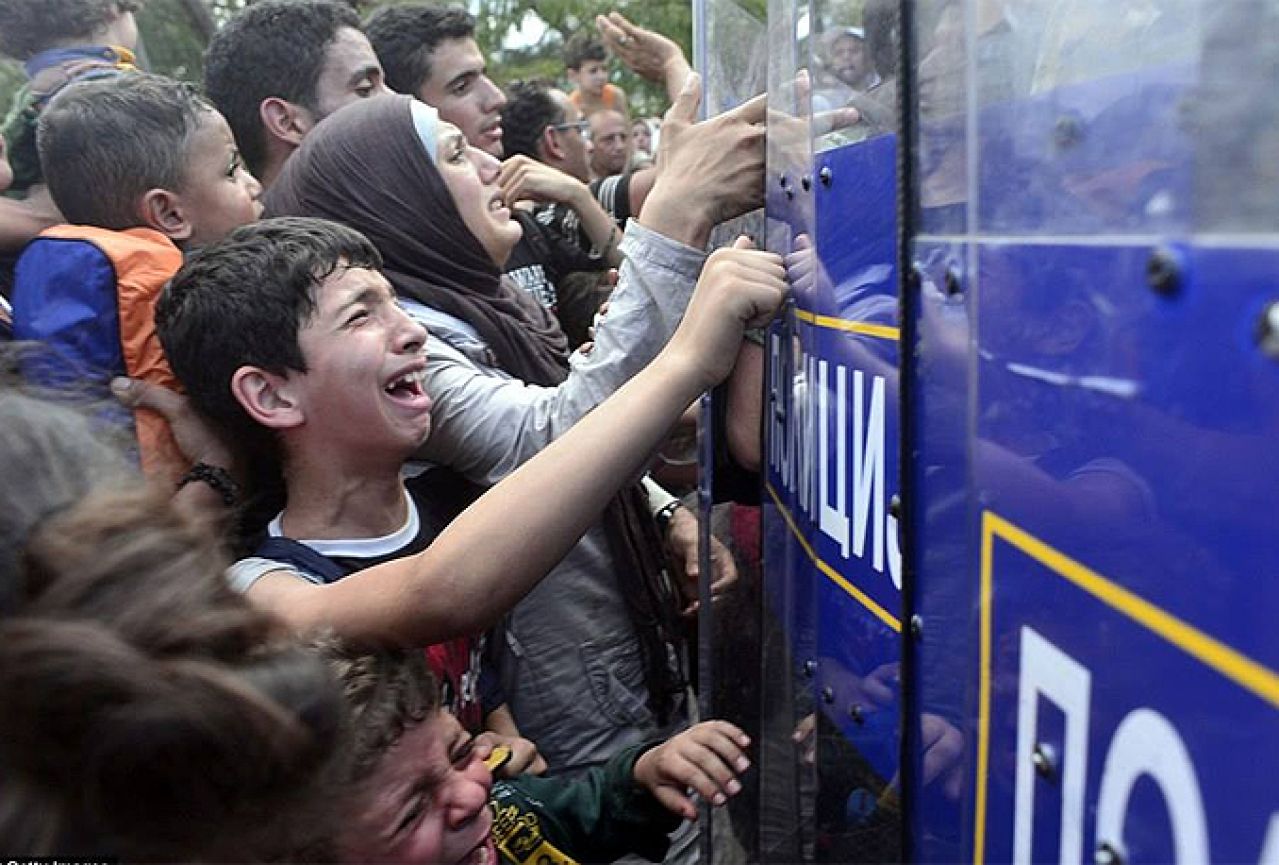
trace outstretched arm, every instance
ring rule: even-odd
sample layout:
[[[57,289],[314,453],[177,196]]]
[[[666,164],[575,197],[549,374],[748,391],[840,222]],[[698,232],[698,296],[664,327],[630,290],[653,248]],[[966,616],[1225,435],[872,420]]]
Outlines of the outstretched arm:
[[[707,258],[705,253],[659,236],[632,220],[622,245],[625,256],[608,311],[595,328],[595,347],[588,355],[572,354],[568,379],[554,387],[540,387],[512,378],[500,377],[450,343],[448,332],[451,320],[427,309],[409,309],[429,331],[426,387],[435,403],[430,437],[419,451],[419,458],[449,466],[476,482],[491,487],[558,437],[653,360],[678,327]]]
[[[724,378],[732,366],[744,328],[771,318],[785,294],[784,270],[778,256],[748,249],[749,242],[743,237],[734,248],[711,255],[684,320],[669,344],[654,361],[614,395],[468,508],[423,553],[365,570],[328,585],[312,586],[277,572],[260,579],[250,591],[250,598],[282,614],[301,631],[325,626],[348,640],[405,645],[424,645],[483,630],[504,614],[569,551],[623,484],[635,477],[681,411],[701,392]]]

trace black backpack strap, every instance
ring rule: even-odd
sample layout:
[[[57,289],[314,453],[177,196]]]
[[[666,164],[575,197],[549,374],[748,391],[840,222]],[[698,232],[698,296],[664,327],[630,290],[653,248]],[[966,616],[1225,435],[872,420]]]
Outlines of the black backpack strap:
[[[293,566],[299,570],[319,577],[326,583],[332,583],[348,575],[349,571],[338,563],[298,541],[286,537],[270,536],[265,539],[255,551],[253,555]]]

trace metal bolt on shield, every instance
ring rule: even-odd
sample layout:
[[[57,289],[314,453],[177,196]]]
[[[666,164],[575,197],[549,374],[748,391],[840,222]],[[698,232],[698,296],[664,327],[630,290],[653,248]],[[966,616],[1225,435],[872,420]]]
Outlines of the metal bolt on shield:
[[[1265,354],[1272,358],[1279,359],[1279,301],[1269,303],[1263,311],[1258,322],[1257,331],[1257,341],[1259,346]]]
[[[1123,865],[1124,859],[1118,850],[1108,842],[1102,842],[1097,848],[1094,854],[1094,861],[1095,865]]]
[[[1171,250],[1161,248],[1154,251],[1147,262],[1146,274],[1148,284],[1153,290],[1162,295],[1170,295],[1176,293],[1180,286],[1180,266],[1178,260]]]
[[[1031,756],[1031,760],[1037,774],[1046,779],[1052,778],[1056,771],[1056,753],[1052,746],[1039,742],[1034,748]]]

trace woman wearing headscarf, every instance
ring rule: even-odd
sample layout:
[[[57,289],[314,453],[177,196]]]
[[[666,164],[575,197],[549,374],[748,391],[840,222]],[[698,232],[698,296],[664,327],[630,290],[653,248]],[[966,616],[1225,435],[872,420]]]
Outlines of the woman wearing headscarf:
[[[555,438],[649,361],[674,331],[704,260],[704,254],[632,222],[621,247],[628,257],[592,354],[568,354],[564,335],[550,314],[502,275],[502,265],[522,231],[500,199],[497,160],[468,144],[456,127],[440,120],[433,109],[409,97],[391,96],[351,105],[315,128],[287,164],[267,198],[267,215],[315,216],[341,222],[366,234],[384,256],[384,271],[408,311],[430,330],[426,389],[434,401],[432,432],[419,457],[462,471],[471,481],[493,484]],[[565,772],[601,762],[617,750],[686,724],[676,593],[663,571],[660,539],[640,485],[616,497],[597,524],[554,571],[514,609],[496,642],[501,681],[522,733],[535,741],[555,772]]]

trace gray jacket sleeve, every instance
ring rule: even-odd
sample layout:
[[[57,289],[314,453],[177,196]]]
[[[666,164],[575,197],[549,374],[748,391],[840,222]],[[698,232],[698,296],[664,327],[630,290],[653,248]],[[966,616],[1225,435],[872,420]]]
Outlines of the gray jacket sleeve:
[[[620,248],[625,256],[608,312],[596,329],[595,349],[588,355],[573,353],[569,377],[556,388],[528,385],[478,361],[440,339],[429,339],[426,388],[434,402],[431,434],[417,457],[452,467],[477,483],[494,484],[542,449],[646,365],[668,341],[682,317],[706,257],[705,253],[674,241],[630,221]]]

